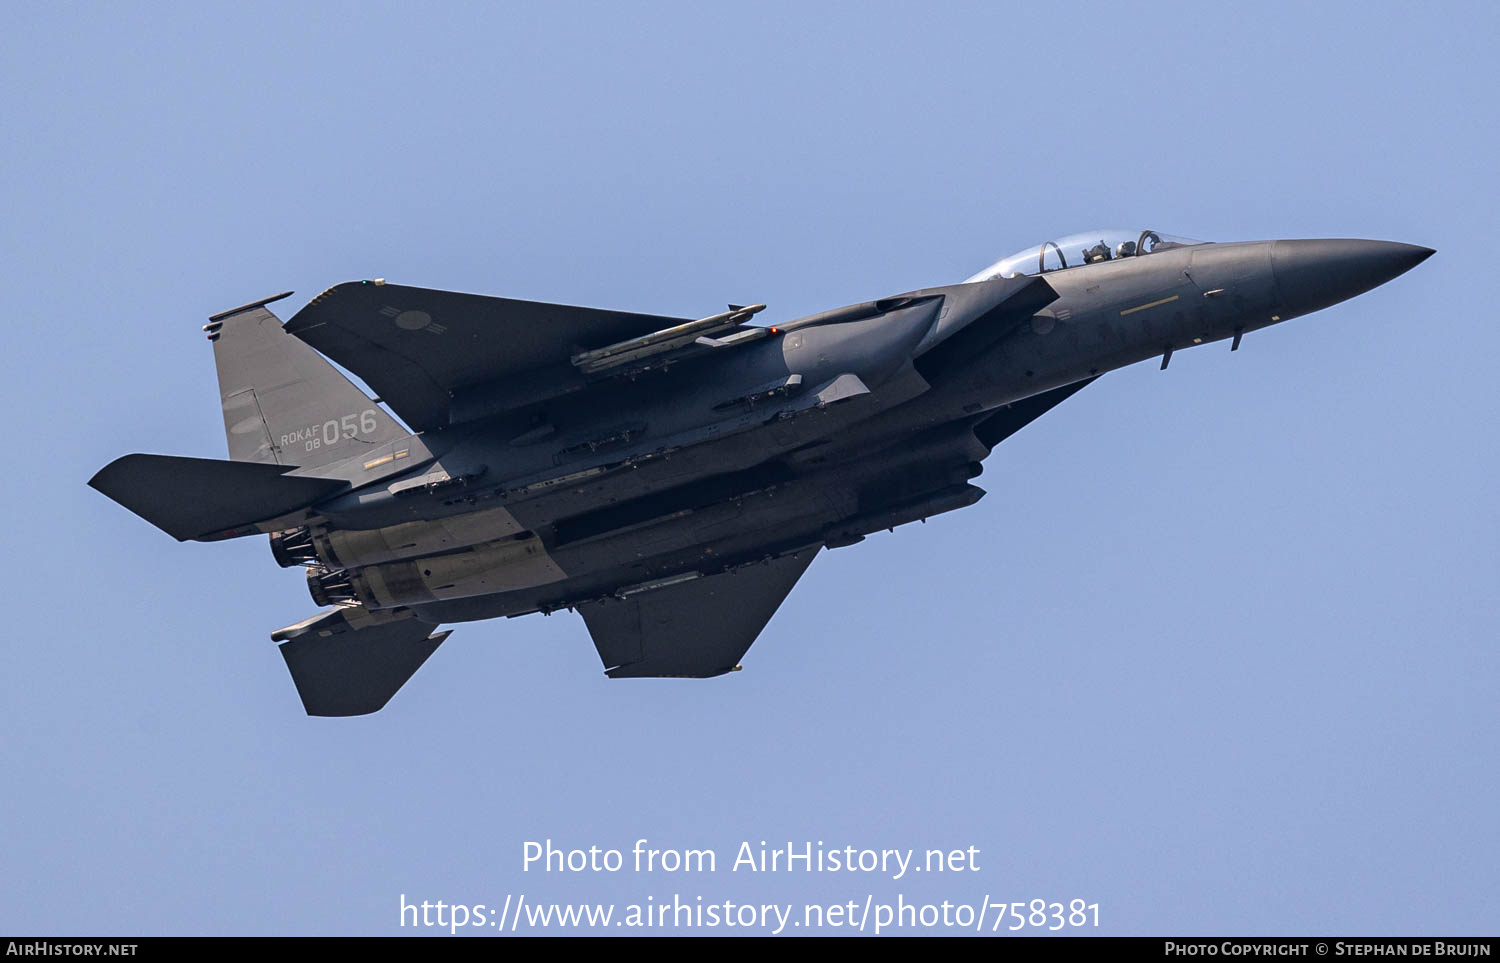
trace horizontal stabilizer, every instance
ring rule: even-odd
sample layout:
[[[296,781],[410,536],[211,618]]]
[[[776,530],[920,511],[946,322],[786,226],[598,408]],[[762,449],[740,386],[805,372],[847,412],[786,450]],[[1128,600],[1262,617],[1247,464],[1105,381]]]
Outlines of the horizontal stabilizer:
[[[612,598],[578,605],[609,677],[677,677],[706,678],[732,671],[822,547],[815,545],[793,554],[719,574],[669,581],[657,587],[643,587],[621,599]]]
[[[295,470],[294,466],[146,454],[129,454],[109,463],[89,481],[89,485],[179,540],[209,541],[257,533],[256,523],[271,520],[292,513],[347,486],[342,480],[288,476],[283,473]]]
[[[297,633],[279,647],[308,715],[341,717],[370,714],[381,709],[451,633],[434,631],[438,626],[411,618],[357,627],[349,623],[344,610],[335,610],[276,634],[273,639]]]

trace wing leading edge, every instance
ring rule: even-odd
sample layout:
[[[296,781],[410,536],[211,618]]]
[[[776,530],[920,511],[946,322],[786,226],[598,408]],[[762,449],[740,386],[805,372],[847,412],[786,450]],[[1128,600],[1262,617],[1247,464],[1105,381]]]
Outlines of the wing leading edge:
[[[1099,376],[1095,376],[1050,390],[1003,407],[979,421],[974,428],[974,434],[986,448],[992,449],[1076,393],[1094,382]]]
[[[570,370],[573,354],[689,323],[687,319],[501,298],[373,282],[346,282],[329,289],[298,312],[286,325],[286,330],[365,381],[416,432],[448,425],[453,391],[558,366]]]
[[[821,548],[819,544],[763,563],[745,566],[733,571],[667,584],[618,599],[611,598],[578,606],[610,678],[669,677],[705,678],[732,672]]]

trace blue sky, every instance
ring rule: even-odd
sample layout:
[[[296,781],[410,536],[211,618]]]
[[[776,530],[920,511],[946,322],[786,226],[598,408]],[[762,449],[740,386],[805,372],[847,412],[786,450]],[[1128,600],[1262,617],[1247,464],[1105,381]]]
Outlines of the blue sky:
[[[0,930],[60,933],[398,933],[398,896],[471,903],[690,898],[791,902],[1087,899],[1108,934],[1493,934],[1497,896],[1497,626],[1495,312],[1496,13],[1493,4],[1067,4],[261,4],[8,4],[0,15],[5,376],[14,457],[6,470],[8,632],[0,713]],[[763,300],[766,322],[965,277],[1026,243],[1097,226],[1141,226],[1208,239],[1349,236],[1420,242],[1440,252],[1414,272],[1353,302],[1248,337],[1236,355],[1218,344],[1110,375],[995,451],[978,506],[820,557],[734,676],[708,682],[609,682],[574,615],[463,625],[384,713],[357,720],[307,719],[267,633],[312,612],[298,573],[276,568],[262,539],[179,545],[83,485],[99,466],[129,450],[223,457],[212,355],[198,328],[214,311],[292,287],[284,316],[329,285],[354,277],[690,317]],[[741,840],[874,848],[978,848],[981,871],[958,876],[751,875],[726,871]],[[722,863],[713,876],[523,873],[522,842],[549,838],[566,846],[714,848]]]

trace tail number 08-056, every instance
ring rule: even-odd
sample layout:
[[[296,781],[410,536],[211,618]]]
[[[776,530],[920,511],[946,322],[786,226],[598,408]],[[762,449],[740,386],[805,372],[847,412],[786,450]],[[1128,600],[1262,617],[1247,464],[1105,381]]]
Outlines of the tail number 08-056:
[[[318,426],[308,426],[283,435],[281,439],[283,448],[300,442],[306,451],[312,451],[337,444],[341,440],[353,439],[361,435],[373,434],[379,428],[375,409],[368,408],[356,414],[347,414],[338,419],[331,419]]]

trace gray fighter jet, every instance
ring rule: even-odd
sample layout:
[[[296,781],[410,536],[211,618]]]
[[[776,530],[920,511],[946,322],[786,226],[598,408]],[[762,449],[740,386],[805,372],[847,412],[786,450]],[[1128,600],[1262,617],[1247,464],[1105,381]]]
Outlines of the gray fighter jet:
[[[273,633],[308,714],[355,715],[379,710],[448,636],[438,625],[569,609],[582,615],[609,677],[708,677],[731,672],[818,552],[977,502],[985,492],[971,483],[995,446],[1106,372],[1194,345],[1231,339],[1360,294],[1406,271],[1434,253],[1425,247],[1366,239],[1204,243],[1149,230],[1077,234],[1029,248],[959,283],[902,293],[772,325],[749,324],[764,305],[740,306],[697,320],[556,305],[363,281],[339,284],[315,298],[283,325],[266,307],[290,292],[214,315],[204,329],[214,346],[230,460],[132,453],[102,468],[90,485],[180,540],[212,541],[265,533],[281,566],[304,566],[310,595],[326,611]],[[370,398],[322,357],[356,374],[381,396]]]

